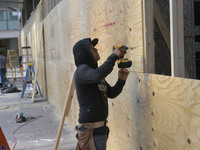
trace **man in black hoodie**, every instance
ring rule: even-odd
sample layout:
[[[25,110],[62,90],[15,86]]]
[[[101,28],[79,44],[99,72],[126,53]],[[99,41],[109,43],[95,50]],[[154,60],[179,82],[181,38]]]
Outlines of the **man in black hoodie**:
[[[128,69],[121,69],[117,72],[119,77],[115,85],[112,87],[105,81],[105,77],[112,72],[114,66],[117,59],[123,58],[126,51],[122,45],[120,48],[114,50],[113,52],[102,65],[98,67],[97,62],[100,58],[100,57],[95,46],[98,42],[98,39],[91,40],[90,38],[86,38],[79,41],[74,45],[73,50],[74,57],[75,61],[75,64],[77,68],[74,75],[75,77],[75,83],[76,91],[80,109],[79,112],[79,120],[78,118],[79,123],[83,125],[85,124],[89,124],[93,125],[94,130],[92,130],[95,144],[97,150],[106,150],[106,145],[107,137],[110,129],[106,126],[106,122],[108,115],[108,102],[107,98],[114,98],[120,94],[122,90],[129,73]],[[103,126],[98,124],[103,122]],[[78,129],[83,131],[84,129]]]

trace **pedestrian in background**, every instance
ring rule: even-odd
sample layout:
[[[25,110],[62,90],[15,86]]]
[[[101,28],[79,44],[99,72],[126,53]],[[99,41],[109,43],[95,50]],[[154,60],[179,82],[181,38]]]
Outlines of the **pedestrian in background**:
[[[0,51],[0,74],[1,84],[3,85],[5,83],[6,79],[6,66],[7,60],[6,56],[5,56],[3,51]]]

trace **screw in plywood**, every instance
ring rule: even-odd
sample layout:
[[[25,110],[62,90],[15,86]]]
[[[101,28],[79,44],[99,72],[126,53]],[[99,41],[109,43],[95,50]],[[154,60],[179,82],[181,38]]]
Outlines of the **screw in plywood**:
[[[152,95],[155,96],[155,92],[153,91]]]
[[[187,140],[188,144],[191,144],[192,143],[191,139],[189,139]]]
[[[112,106],[114,106],[114,103],[112,101]]]

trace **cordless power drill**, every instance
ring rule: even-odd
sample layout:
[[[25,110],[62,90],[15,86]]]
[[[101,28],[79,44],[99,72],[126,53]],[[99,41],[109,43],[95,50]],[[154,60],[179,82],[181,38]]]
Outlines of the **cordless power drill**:
[[[118,68],[130,68],[132,65],[132,61],[130,59],[126,58],[120,58],[117,63],[118,63]],[[131,49],[131,50],[136,48],[134,47],[128,47],[124,45],[124,49],[126,50]],[[114,45],[113,48],[113,50],[122,46],[123,45]]]

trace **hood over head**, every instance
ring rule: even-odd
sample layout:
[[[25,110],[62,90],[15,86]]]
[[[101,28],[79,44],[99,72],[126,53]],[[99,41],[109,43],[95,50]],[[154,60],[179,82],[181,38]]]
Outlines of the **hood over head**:
[[[73,48],[73,52],[74,56],[75,64],[77,67],[83,64],[86,64],[95,69],[96,68],[98,67],[93,58],[90,47],[90,44],[93,44],[94,46],[98,43],[98,39],[96,37],[92,42],[90,38],[85,38],[81,40],[76,43]]]

